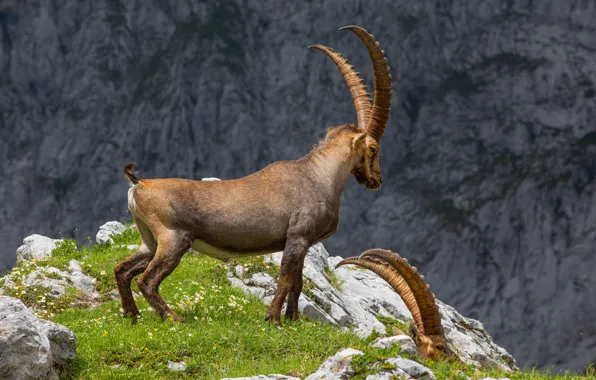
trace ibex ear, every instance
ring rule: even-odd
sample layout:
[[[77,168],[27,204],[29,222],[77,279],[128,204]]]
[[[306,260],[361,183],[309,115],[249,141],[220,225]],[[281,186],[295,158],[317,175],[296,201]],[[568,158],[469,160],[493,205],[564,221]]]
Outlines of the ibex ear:
[[[367,135],[367,133],[361,133],[359,134],[353,138],[352,143],[352,147],[355,148],[357,147],[359,143],[363,142],[365,138]]]

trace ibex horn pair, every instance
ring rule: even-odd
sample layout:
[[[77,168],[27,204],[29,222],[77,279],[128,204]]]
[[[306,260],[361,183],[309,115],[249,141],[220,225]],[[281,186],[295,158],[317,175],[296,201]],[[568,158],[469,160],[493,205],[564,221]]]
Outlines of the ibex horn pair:
[[[352,95],[357,114],[358,128],[366,132],[376,140],[380,141],[390,115],[392,84],[388,64],[383,51],[372,35],[362,28],[357,26],[345,26],[339,30],[349,30],[356,34],[364,44],[372,59],[374,78],[374,104],[372,101],[362,80],[348,60],[331,48],[323,45],[314,45],[309,47],[320,50],[330,57],[339,69]]]
[[[371,249],[364,252],[359,256],[346,258],[339,262],[336,267],[349,264],[357,265],[370,270],[389,283],[402,299],[412,315],[416,328],[414,339],[420,356],[425,358],[438,359],[448,355],[446,341],[439,310],[436,304],[434,295],[430,290],[422,275],[403,258],[398,254],[388,250],[380,249]]]

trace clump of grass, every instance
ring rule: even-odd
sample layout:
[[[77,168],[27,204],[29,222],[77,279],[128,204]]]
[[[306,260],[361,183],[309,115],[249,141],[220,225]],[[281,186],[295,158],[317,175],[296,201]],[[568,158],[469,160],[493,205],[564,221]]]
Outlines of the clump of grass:
[[[394,335],[394,328],[396,328],[407,335],[410,335],[410,327],[408,323],[401,321],[397,319],[388,317],[378,316],[377,319],[385,325],[387,335],[390,336]]]
[[[331,285],[333,287],[337,290],[341,292],[344,281],[340,279],[337,276],[334,271],[332,271],[327,264],[324,268],[324,275],[325,273],[327,279]]]

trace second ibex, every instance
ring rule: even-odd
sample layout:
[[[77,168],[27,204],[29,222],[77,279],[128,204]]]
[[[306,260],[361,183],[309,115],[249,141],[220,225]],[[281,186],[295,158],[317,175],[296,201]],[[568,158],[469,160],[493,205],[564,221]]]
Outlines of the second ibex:
[[[335,234],[338,225],[340,200],[345,185],[351,174],[370,190],[377,190],[382,184],[379,162],[379,142],[389,118],[391,99],[391,78],[384,53],[371,34],[358,26],[342,27],[353,32],[363,41],[372,59],[374,75],[374,103],[358,74],[345,58],[330,48],[320,45],[312,46],[330,57],[339,69],[351,92],[356,110],[358,127],[348,124],[329,129],[324,140],[305,156],[297,160],[275,162],[255,173],[242,178],[218,181],[199,181],[176,178],[154,179],[140,179],[135,176],[132,163],[125,166],[125,174],[132,185],[128,194],[128,206],[141,235],[142,243],[137,253],[117,265],[114,271],[125,316],[137,317],[139,313],[130,288],[132,279],[140,274],[137,284],[144,297],[162,317],[170,316],[176,320],[183,319],[170,309],[158,292],[159,285],[179,264],[183,256],[191,247],[206,255],[223,260],[270,253],[283,250],[279,281],[273,300],[266,314],[266,319],[279,323],[283,303],[288,295],[286,318],[298,318],[298,301],[303,285],[302,271],[305,257],[310,246]]]

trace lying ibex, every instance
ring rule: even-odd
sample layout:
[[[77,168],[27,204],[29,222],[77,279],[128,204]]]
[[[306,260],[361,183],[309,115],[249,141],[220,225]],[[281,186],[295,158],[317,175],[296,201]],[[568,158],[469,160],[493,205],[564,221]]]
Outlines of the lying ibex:
[[[223,260],[270,253],[283,250],[279,281],[273,300],[265,318],[279,324],[284,299],[288,296],[286,316],[293,319],[298,318],[298,301],[303,285],[302,273],[305,256],[310,246],[334,234],[338,224],[340,200],[345,185],[351,174],[370,190],[377,190],[382,184],[379,162],[379,143],[390,114],[391,92],[391,78],[384,54],[372,35],[360,27],[349,26],[344,28],[353,32],[362,40],[372,58],[375,90],[373,103],[359,75],[345,58],[331,49],[321,45],[312,46],[330,57],[339,69],[351,92],[356,109],[358,128],[348,124],[329,129],[325,138],[305,156],[297,160],[276,162],[255,173],[242,178],[218,181],[197,181],[177,178],[157,179],[138,179],[133,172],[134,163],[126,165],[124,171],[132,185],[128,193],[128,206],[142,237],[142,243],[137,253],[115,267],[115,275],[125,316],[137,317],[139,312],[132,295],[130,284],[133,278],[142,273],[137,282],[140,291],[162,318],[169,315],[176,320],[183,319],[170,309],[158,292],[159,285],[178,265],[182,257],[190,247],[206,255]]]
[[[366,251],[359,256],[346,258],[339,262],[336,267],[348,264],[354,264],[368,269],[375,273],[389,283],[400,296],[409,310],[414,320],[411,331],[413,333],[419,356],[424,358],[439,359],[452,355],[447,348],[445,335],[441,322],[441,316],[435,301],[434,295],[430,292],[429,285],[425,283],[423,276],[403,258],[396,253],[381,249],[371,249]]]

